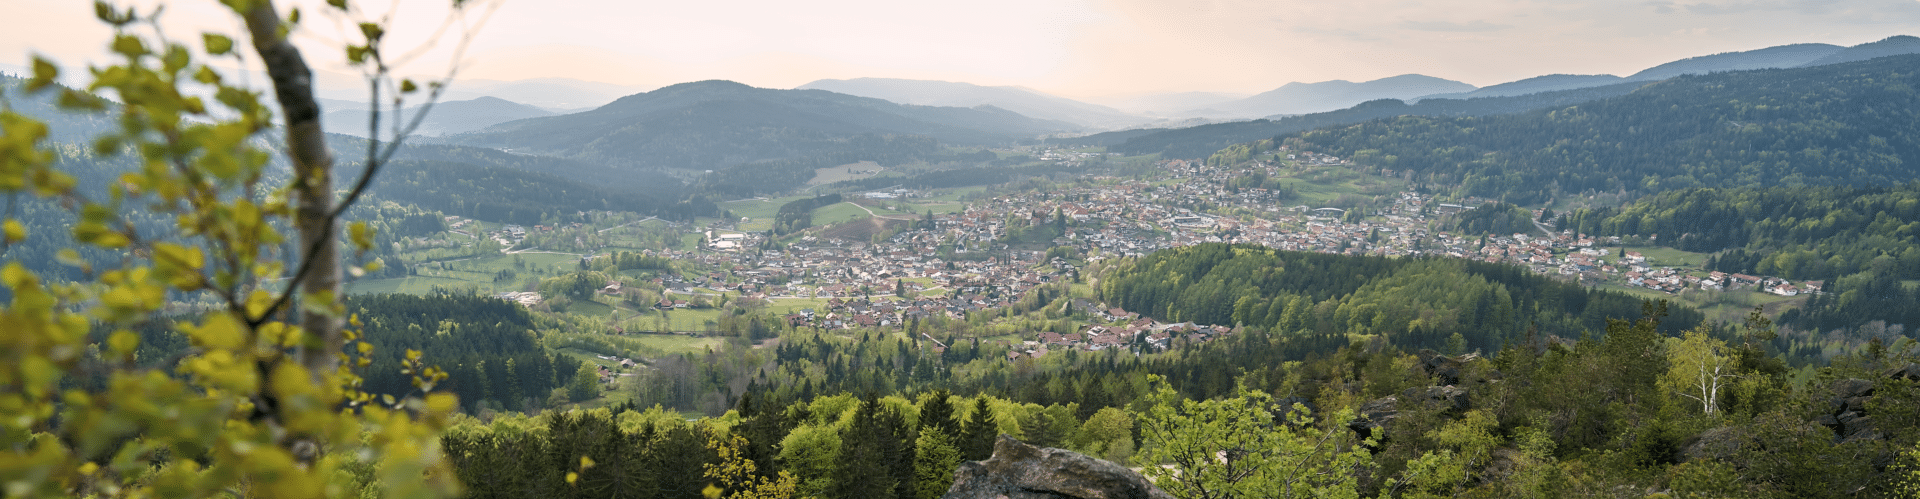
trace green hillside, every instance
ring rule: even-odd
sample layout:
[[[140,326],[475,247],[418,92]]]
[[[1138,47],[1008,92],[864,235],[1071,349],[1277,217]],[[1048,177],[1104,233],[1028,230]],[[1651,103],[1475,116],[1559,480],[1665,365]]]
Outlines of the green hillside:
[[[1623,96],[1511,115],[1448,118],[1409,116],[1279,136],[1274,143],[1344,157],[1369,158],[1372,166],[1412,172],[1416,180],[1459,187],[1462,194],[1504,199],[1518,204],[1539,204],[1561,196],[1610,192],[1650,193],[1683,188],[1832,185],[1887,185],[1916,178],[1914,164],[1920,164],[1920,70],[1920,56],[1898,56],[1853,63],[1807,68],[1735,72],[1679,77],[1652,84]]]

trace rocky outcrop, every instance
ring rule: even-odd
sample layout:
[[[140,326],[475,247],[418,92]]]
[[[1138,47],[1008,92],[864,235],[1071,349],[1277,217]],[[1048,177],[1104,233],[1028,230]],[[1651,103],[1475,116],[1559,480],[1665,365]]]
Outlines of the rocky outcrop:
[[[1875,427],[1872,417],[1867,414],[1867,403],[1871,400],[1875,387],[1873,381],[1858,379],[1842,379],[1834,382],[1831,387],[1835,395],[1830,401],[1830,412],[1817,418],[1816,422],[1834,431],[1836,442],[1843,442],[1880,439],[1884,437]],[[1905,370],[1895,370],[1888,373],[1890,377],[1898,377]]]
[[[1140,474],[1117,464],[1061,449],[1034,447],[1002,434],[996,442],[992,456],[987,460],[962,463],[955,473],[955,481],[942,499],[1174,499],[1170,495],[1154,486]]]
[[[1363,438],[1374,438],[1385,439],[1385,433],[1381,430],[1398,418],[1402,401],[1419,403],[1430,409],[1439,409],[1443,414],[1452,415],[1463,414],[1472,407],[1470,393],[1467,389],[1448,385],[1409,388],[1398,395],[1385,397],[1363,403],[1358,409],[1358,418],[1348,422],[1348,428]]]
[[[1884,373],[1884,376],[1891,379],[1896,379],[1908,381],[1920,381],[1920,364],[1908,363],[1902,366],[1890,369]]]
[[[1439,385],[1456,385],[1461,384],[1462,367],[1467,363],[1477,359],[1477,354],[1469,354],[1458,357],[1453,357],[1439,354],[1431,350],[1422,350],[1417,354],[1421,362],[1415,367],[1423,375],[1436,378]]]

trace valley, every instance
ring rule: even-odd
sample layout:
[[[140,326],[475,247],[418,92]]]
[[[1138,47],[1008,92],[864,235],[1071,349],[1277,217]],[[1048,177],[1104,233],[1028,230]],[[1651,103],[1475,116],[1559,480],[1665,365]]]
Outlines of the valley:
[[[194,48],[165,41],[150,15],[100,6],[122,58],[73,85],[37,55],[27,75],[0,75],[0,190],[7,194],[0,250],[0,497],[724,497],[728,498],[1237,497],[1914,497],[1920,482],[1920,204],[1920,39],[1902,35],[1858,44],[1798,43],[1677,59],[1618,74],[1547,74],[1483,86],[1422,74],[1288,82],[1266,91],[1150,90],[1161,72],[1217,83],[1262,70],[1249,63],[1228,72],[1134,68],[1139,87],[1085,102],[1021,86],[893,77],[808,78],[773,87],[720,78],[646,86],[551,78],[416,81],[396,75],[380,50],[386,18],[364,23],[348,54],[387,101],[342,102],[288,42],[251,47],[272,70],[272,93],[234,86],[226,68],[199,61],[247,50],[226,35],[203,34]],[[1420,21],[1407,29],[1501,37],[1509,25]],[[1075,470],[1098,470],[1111,493],[1050,485]],[[261,5],[230,5],[247,25],[299,22]],[[262,25],[263,41],[294,32]]]

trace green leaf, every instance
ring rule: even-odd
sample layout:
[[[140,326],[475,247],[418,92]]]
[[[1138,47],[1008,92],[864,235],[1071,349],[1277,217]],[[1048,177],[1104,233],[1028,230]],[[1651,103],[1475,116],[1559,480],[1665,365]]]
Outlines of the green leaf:
[[[26,87],[29,92],[33,92],[50,85],[54,83],[58,77],[59,73],[58,67],[46,59],[36,56],[33,60],[33,69],[34,75],[32,79]]]
[[[349,236],[350,240],[358,250],[364,251],[372,247],[376,233],[376,231],[363,221],[358,221],[349,225]]]
[[[359,25],[360,30],[369,42],[377,42],[384,34],[384,29],[377,23],[366,22]]]
[[[4,239],[7,244],[12,244],[26,239],[28,233],[24,225],[16,219],[9,218],[0,224],[4,229]]]
[[[203,33],[203,42],[206,48],[207,53],[214,55],[225,55],[231,52],[233,45],[233,40],[229,37],[216,33]]]
[[[147,55],[149,52],[144,41],[137,37],[124,35],[117,36],[111,46],[113,51],[124,56],[131,58]]]

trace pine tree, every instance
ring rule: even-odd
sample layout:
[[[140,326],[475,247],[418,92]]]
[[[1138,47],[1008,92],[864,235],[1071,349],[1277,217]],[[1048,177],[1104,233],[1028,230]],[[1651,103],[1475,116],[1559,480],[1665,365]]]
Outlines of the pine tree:
[[[982,395],[976,398],[972,413],[962,428],[961,439],[957,446],[962,450],[962,458],[969,461],[984,460],[991,456],[995,441],[999,434],[998,424],[986,396]]]
[[[918,425],[921,432],[933,432],[951,436],[955,435],[959,425],[953,418],[954,409],[949,400],[951,393],[946,389],[940,389],[923,396],[919,409]]]

